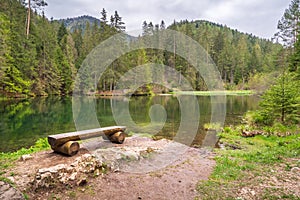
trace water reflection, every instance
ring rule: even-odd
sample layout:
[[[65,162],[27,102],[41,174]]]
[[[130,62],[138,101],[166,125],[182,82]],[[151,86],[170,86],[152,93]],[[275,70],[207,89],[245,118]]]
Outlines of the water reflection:
[[[11,151],[32,145],[37,139],[51,134],[55,134],[72,131],[76,130],[73,120],[72,105],[71,97],[50,97],[44,98],[5,100],[0,101],[0,151],[3,152]],[[112,112],[111,105],[120,101],[127,101],[129,106],[130,115],[132,119],[138,126],[142,127],[143,134],[151,133],[151,127],[146,128],[151,122],[151,118],[149,111],[153,105],[160,105],[164,108],[166,115],[165,123],[162,129],[154,137],[158,139],[163,138],[174,139],[179,128],[182,112],[180,108],[180,104],[177,98],[172,96],[155,96],[153,97],[117,97],[116,99],[106,98],[100,98],[96,99],[96,110],[98,119],[101,127],[107,126],[116,125]],[[247,110],[256,108],[258,103],[258,98],[254,96],[227,96],[227,114],[225,124],[235,124],[240,122],[242,116]],[[197,98],[199,105],[200,114],[198,132],[193,142],[196,145],[201,145],[206,133],[203,128],[203,125],[210,122],[211,116],[211,98],[199,96]],[[154,109],[152,115],[160,115],[161,109]],[[129,127],[129,131],[138,132],[139,130]]]

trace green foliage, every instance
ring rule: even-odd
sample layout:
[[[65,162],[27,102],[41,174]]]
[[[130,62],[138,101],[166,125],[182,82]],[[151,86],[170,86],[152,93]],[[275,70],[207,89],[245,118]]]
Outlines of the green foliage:
[[[277,27],[280,31],[274,35],[280,40],[284,42],[286,46],[291,47],[295,44],[296,40],[297,33],[300,31],[299,26],[297,19],[299,19],[300,15],[300,9],[299,11],[300,5],[300,1],[298,0],[292,0],[290,4],[288,9],[286,9],[282,17],[279,21]]]
[[[48,142],[47,138],[40,138],[40,139],[36,141],[35,145],[27,149],[23,148],[15,152],[9,153],[0,153],[0,169],[7,168],[12,164],[11,162],[16,160],[20,158],[23,155],[30,154],[44,150],[46,150],[50,149],[50,146]]]
[[[90,51],[103,41],[115,34],[125,30],[125,26],[121,16],[115,10],[109,21],[107,12],[104,8],[101,13],[101,20],[85,16],[63,21],[49,21],[42,15],[32,12],[30,23],[30,33],[28,38],[24,32],[28,9],[18,1],[1,1],[0,18],[0,34],[1,38],[0,55],[0,93],[15,96],[23,94],[30,95],[69,94],[73,91],[74,83],[73,83],[76,72]],[[278,44],[233,30],[227,27],[205,21],[182,22],[176,22],[167,28],[179,31],[191,37],[202,45],[205,50],[209,53],[218,67],[226,86],[231,89],[247,89],[247,82],[250,76],[258,72],[267,72],[274,70],[272,57],[283,47]],[[174,52],[164,52],[160,50],[148,49],[142,49],[138,51],[131,52],[114,61],[96,85],[96,89],[104,91],[113,90],[119,77],[133,67],[150,62],[163,64],[173,67],[186,77],[194,88],[198,90],[207,90],[206,86],[200,74],[186,61]],[[144,30],[143,37],[150,37],[161,30],[167,29],[163,20],[160,25],[145,22],[143,26]],[[128,41],[140,43],[142,38],[134,38],[125,34],[123,39],[124,46]],[[150,94],[153,89],[150,84],[143,89]],[[84,80],[91,79],[87,73],[80,78]],[[47,5],[43,0],[40,6]],[[179,85],[182,77],[179,77]],[[87,93],[92,91],[82,91]]]
[[[262,101],[260,104],[261,108],[259,117],[262,117],[262,121],[267,125],[271,124],[275,121],[280,121],[287,124],[292,123],[292,124],[296,123],[296,124],[300,121],[299,115],[300,107],[299,100],[300,96],[299,87],[299,81],[296,81],[291,73],[283,73],[278,79],[275,84],[276,85],[271,86],[269,90],[262,96]]]
[[[240,136],[240,127],[232,128],[227,127],[222,134],[221,142],[224,144],[230,144],[239,145],[240,149],[238,150],[226,150],[224,149],[216,150],[217,156],[215,159],[217,164],[213,172],[208,181],[203,181],[199,183],[197,189],[201,199],[236,199],[241,189],[248,186],[250,188],[257,185],[257,180],[263,181],[264,176],[268,180],[269,176],[274,176],[274,172],[270,171],[272,170],[281,163],[285,163],[288,158],[299,158],[300,152],[300,134],[284,137],[271,136],[267,137],[263,136],[258,136],[250,138],[244,138]],[[256,194],[256,198],[260,199],[268,194],[265,193],[260,194]],[[282,196],[289,196],[286,191],[282,191]],[[261,179],[256,179],[258,177]]]
[[[218,123],[206,123],[203,125],[204,129],[209,130],[218,130],[218,131],[221,129],[221,125]]]
[[[296,77],[299,81],[300,77],[300,66],[299,68],[300,64],[300,37],[298,34],[297,39],[297,40],[294,47],[294,53],[295,54],[291,55],[289,65],[289,69],[290,71],[295,73],[296,75]]]
[[[248,82],[246,87],[250,89],[255,90],[258,94],[262,94],[263,93],[272,85],[273,85],[276,79],[275,78],[279,76],[278,72],[276,71],[272,72],[264,73],[255,73],[250,75],[248,81]]]

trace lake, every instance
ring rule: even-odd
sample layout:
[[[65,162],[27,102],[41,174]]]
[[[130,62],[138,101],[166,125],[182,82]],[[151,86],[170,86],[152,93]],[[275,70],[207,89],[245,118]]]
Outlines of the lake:
[[[7,152],[17,150],[23,147],[28,147],[34,144],[37,139],[53,134],[57,134],[76,130],[73,119],[72,104],[72,97],[49,97],[45,98],[0,100],[0,152]],[[150,123],[151,119],[149,115],[149,110],[152,105],[159,104],[163,106],[166,112],[166,121],[162,129],[154,135],[157,138],[166,138],[171,139],[175,136],[180,124],[181,117],[180,104],[175,96],[155,96],[151,97],[116,97],[117,99],[100,97],[95,99],[96,110],[96,114],[101,127],[115,125],[117,125],[114,119],[111,108],[112,102],[125,101],[129,101],[129,110],[131,117],[135,123],[143,127]],[[246,111],[255,109],[258,105],[259,97],[255,96],[227,96],[226,115],[225,124],[227,125],[239,123],[243,115]],[[211,112],[211,101],[209,96],[196,96],[201,111],[199,123],[198,133],[193,142],[193,145],[200,145],[205,134],[203,125],[210,122]],[[133,130],[129,129],[127,132],[132,134]],[[145,129],[142,134],[147,134]]]

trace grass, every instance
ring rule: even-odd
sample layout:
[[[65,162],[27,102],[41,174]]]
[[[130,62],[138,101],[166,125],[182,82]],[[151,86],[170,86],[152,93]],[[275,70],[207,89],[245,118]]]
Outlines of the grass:
[[[31,154],[41,151],[50,149],[50,146],[48,142],[47,138],[40,138],[40,139],[36,141],[35,145],[34,145],[27,149],[23,148],[15,152],[3,153],[2,151],[0,154],[0,181],[6,182],[14,187],[15,187],[15,183],[13,182],[9,179],[2,175],[9,173],[9,176],[13,176],[17,175],[13,172],[8,170],[14,166],[15,161],[16,161],[21,158],[20,157],[24,155]],[[24,199],[30,199],[28,194],[24,193],[23,194]],[[54,197],[50,199],[59,199]]]
[[[217,123],[205,123],[203,126],[205,130],[221,130],[221,124]]]
[[[244,191],[248,192],[251,198],[251,191],[255,190],[255,199],[300,199],[286,189],[282,188],[274,183],[276,185],[272,185],[272,181],[274,178],[282,179],[293,180],[293,175],[290,171],[293,165],[299,167],[300,163],[300,160],[296,161],[300,156],[300,135],[298,134],[284,137],[270,136],[259,136],[248,138],[244,138],[240,136],[240,132],[238,128],[233,130],[227,127],[228,128],[224,128],[224,132],[219,135],[222,143],[227,145],[224,147],[237,146],[240,148],[236,150],[229,148],[216,150],[217,155],[215,158],[217,164],[209,180],[205,181],[199,183],[197,189],[199,193],[199,199],[243,199],[241,192],[245,187]],[[259,188],[257,184],[268,185],[267,189]],[[276,192],[270,192],[270,189],[273,189],[276,188]],[[295,184],[297,184],[297,179],[295,179]]]
[[[23,148],[15,152],[4,153],[0,153],[0,180],[10,183],[9,179],[6,178],[1,175],[5,174],[7,169],[11,168],[16,160],[20,159],[21,156],[24,155],[30,154],[44,150],[46,150],[50,149],[50,145],[48,143],[47,138],[41,138],[31,147],[27,149]],[[14,176],[14,172],[10,172],[10,176]]]
[[[189,95],[205,96],[209,96],[226,95],[252,95],[256,93],[252,90],[225,90],[223,91],[176,91],[172,92],[172,94]]]

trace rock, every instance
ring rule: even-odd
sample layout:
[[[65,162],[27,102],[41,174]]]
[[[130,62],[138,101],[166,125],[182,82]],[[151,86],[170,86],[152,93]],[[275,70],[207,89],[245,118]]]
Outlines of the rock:
[[[99,176],[101,174],[100,169],[96,169],[94,173],[94,176]]]
[[[20,159],[23,161],[29,160],[35,158],[31,155],[29,154],[27,155],[22,155]]]
[[[109,170],[113,172],[121,171],[120,170],[123,166],[123,164],[127,165],[130,163],[138,162],[141,160],[146,159],[150,156],[160,153],[167,141],[161,140],[160,143],[164,144],[158,147],[150,142],[153,140],[148,140],[146,145],[141,145],[137,143],[133,146],[124,146],[120,147],[116,146],[108,148],[97,149],[93,151],[93,155],[89,153],[79,156],[70,164],[61,164],[46,168],[39,169],[36,174],[33,183],[35,189],[46,187],[58,187],[67,185],[72,187],[76,185],[81,186],[87,184],[87,179],[81,177],[98,176],[105,171]]]
[[[296,173],[300,173],[300,168],[298,167],[293,167],[291,170],[291,172]]]
[[[7,177],[7,180],[8,178],[11,182],[15,182],[15,178],[11,176]]]
[[[84,185],[87,180],[79,179],[80,175],[94,173],[96,170],[98,175],[100,175],[100,169],[102,169],[103,165],[96,157],[90,154],[85,154],[80,157],[76,158],[74,162],[69,165],[65,164],[61,164],[46,168],[39,169],[37,172],[33,183],[36,189],[46,187],[44,188],[53,187],[59,187],[59,184],[67,185],[72,186],[73,184],[77,184]]]
[[[76,184],[78,186],[83,186],[87,184],[87,182],[86,178],[83,178],[79,180]]]
[[[256,195],[256,192],[252,190],[250,190],[251,195],[254,196]]]
[[[74,181],[75,180],[78,173],[76,172],[75,172],[71,174],[69,178],[69,180]]]
[[[10,185],[7,183],[0,181],[0,199],[7,200],[24,200],[24,198],[21,192],[14,188]]]

